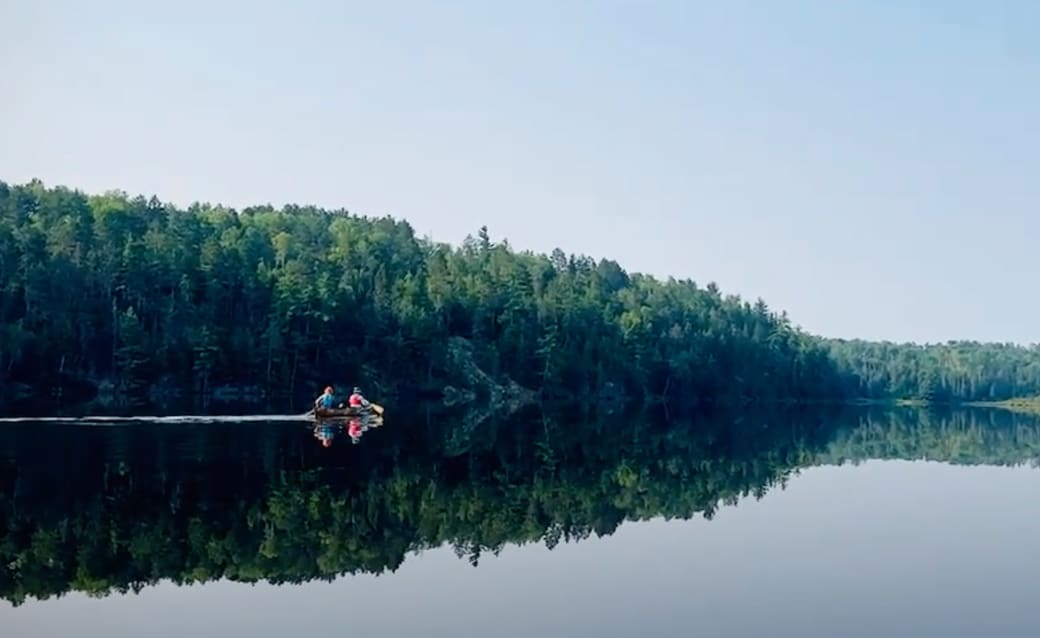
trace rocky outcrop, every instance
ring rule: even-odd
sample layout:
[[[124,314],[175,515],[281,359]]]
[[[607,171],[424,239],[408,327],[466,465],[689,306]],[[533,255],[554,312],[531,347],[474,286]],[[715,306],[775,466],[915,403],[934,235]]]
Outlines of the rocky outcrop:
[[[461,337],[452,337],[448,343],[448,363],[452,370],[452,376],[459,379],[462,387],[448,386],[444,387],[444,404],[450,405],[472,404],[478,402],[482,403],[484,408],[493,412],[513,412],[538,400],[538,395],[535,391],[521,386],[512,379],[506,378],[500,382],[494,379],[476,364],[471,342]]]

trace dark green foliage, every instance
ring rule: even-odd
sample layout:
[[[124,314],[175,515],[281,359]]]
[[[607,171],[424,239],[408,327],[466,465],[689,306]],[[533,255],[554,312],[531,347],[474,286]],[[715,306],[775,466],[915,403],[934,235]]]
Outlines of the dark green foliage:
[[[614,262],[553,252],[550,256],[514,252],[506,242],[493,243],[486,228],[457,248],[417,238],[406,222],[296,206],[248,208],[240,212],[199,203],[186,210],[118,193],[93,196],[34,183],[0,189],[0,362],[5,380],[48,388],[58,372],[110,383],[118,391],[134,397],[159,384],[205,393],[219,385],[259,386],[271,394],[311,393],[332,379],[362,382],[381,394],[400,389],[437,392],[453,379],[446,351],[451,336],[467,339],[477,365],[492,378],[544,390],[544,398],[597,397],[607,388],[648,399],[750,399],[803,398],[840,393],[838,378],[822,346],[761,303],[755,305],[687,281],[664,281],[626,272]]]
[[[542,398],[594,402],[619,395],[669,403],[870,398],[920,398],[939,401],[996,400],[1040,393],[1040,349],[990,344],[963,343],[925,347],[818,339],[794,327],[784,314],[688,280],[660,280],[623,270],[617,263],[554,251],[550,256],[513,251],[507,242],[493,242],[486,228],[456,248],[418,238],[406,222],[298,206],[256,206],[239,211],[198,203],[183,211],[156,200],[116,193],[92,196],[35,182],[24,185],[0,185],[0,400],[16,386],[52,394],[56,385],[82,388],[85,379],[142,402],[158,387],[206,395],[222,387],[258,388],[254,395],[309,395],[330,382],[361,383],[374,395],[440,393],[444,386],[461,382],[449,348],[452,338],[465,339],[474,363],[495,382],[513,381],[542,393]]]

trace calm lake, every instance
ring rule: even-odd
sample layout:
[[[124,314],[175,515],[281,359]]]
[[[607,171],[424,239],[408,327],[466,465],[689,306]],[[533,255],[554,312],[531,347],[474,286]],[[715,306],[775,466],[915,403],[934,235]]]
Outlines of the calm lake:
[[[0,631],[5,638],[45,636],[442,636],[993,636],[1034,634],[1034,581],[1040,570],[1040,553],[1032,551],[1040,534],[1040,422],[1006,412],[845,409],[710,413],[682,419],[659,414],[594,417],[534,411],[502,419],[482,414],[389,413],[383,423],[330,423],[324,430],[303,419],[216,420],[212,422],[30,421],[0,423]]]

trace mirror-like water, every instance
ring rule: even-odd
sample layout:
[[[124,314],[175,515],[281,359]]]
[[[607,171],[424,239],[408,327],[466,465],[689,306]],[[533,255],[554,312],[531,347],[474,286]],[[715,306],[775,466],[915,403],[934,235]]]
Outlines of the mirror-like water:
[[[994,411],[929,412],[904,409],[765,412],[709,415],[670,421],[660,417],[616,417],[594,421],[563,414],[530,413],[506,420],[403,415],[375,424],[331,423],[332,438],[306,421],[128,424],[117,427],[25,422],[0,426],[0,598],[0,621],[6,637],[75,634],[115,636],[250,635],[469,635],[954,636],[1024,635],[1032,632],[1031,583],[1040,561],[1031,547],[1040,533],[1040,426],[1035,419]]]

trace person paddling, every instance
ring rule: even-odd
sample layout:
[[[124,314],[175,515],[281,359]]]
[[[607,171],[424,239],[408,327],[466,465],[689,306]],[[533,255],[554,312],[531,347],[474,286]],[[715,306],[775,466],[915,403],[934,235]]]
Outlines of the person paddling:
[[[363,407],[368,408],[372,406],[369,401],[362,396],[360,388],[355,386],[348,400],[349,406],[355,408]]]
[[[334,407],[334,389],[331,385],[325,388],[324,393],[315,399],[314,406],[315,412],[319,409],[330,409]]]
[[[349,407],[355,410],[365,409],[381,418],[385,410],[381,405],[369,402],[361,393],[360,387],[355,386],[348,400]]]

